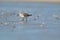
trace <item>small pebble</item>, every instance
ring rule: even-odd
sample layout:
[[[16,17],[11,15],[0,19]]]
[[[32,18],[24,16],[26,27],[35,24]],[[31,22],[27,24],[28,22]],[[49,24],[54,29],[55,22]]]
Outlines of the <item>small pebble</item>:
[[[60,16],[58,15],[53,15],[54,18],[59,19],[60,19]]]
[[[38,19],[40,16],[37,16]]]
[[[2,24],[7,25],[10,23],[6,22]]]
[[[42,26],[42,29],[45,25],[45,23],[43,21],[40,25],[41,28]]]
[[[38,15],[33,19],[35,20],[39,19],[40,15]]]
[[[24,24],[24,22],[19,22],[20,24]]]
[[[34,20],[37,20],[35,17]]]
[[[0,25],[4,24],[2,23],[1,21]]]

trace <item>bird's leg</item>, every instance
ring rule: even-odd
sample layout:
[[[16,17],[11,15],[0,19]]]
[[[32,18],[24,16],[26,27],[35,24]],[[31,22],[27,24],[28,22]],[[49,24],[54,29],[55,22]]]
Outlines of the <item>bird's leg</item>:
[[[26,23],[27,21],[27,16],[26,18]]]
[[[24,18],[22,18],[22,21],[24,21]]]

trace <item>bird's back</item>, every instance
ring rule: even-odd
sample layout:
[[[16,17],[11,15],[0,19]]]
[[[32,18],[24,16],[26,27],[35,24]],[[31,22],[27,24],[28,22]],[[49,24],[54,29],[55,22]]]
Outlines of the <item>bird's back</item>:
[[[33,15],[25,13],[23,15],[26,17],[31,16]]]

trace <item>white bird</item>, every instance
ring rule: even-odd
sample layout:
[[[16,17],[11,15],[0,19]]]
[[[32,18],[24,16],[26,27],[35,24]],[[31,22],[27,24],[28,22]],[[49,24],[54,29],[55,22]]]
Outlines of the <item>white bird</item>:
[[[19,16],[24,19],[22,19],[23,22],[25,17],[26,21],[27,23],[27,18],[30,16],[32,16],[32,14],[24,13],[20,13],[16,16]]]

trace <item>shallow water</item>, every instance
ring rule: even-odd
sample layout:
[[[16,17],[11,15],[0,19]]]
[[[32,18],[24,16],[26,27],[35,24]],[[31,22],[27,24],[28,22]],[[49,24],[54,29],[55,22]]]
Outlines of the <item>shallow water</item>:
[[[53,14],[60,15],[60,4],[46,3],[1,3],[0,6],[0,40],[60,40],[60,18],[58,19],[57,19],[52,16]],[[27,23],[26,22],[22,22],[20,17],[19,17],[16,15],[20,12],[26,12],[33,15],[32,17],[29,17]],[[44,23],[43,27],[42,25],[41,27],[42,23]],[[36,17],[39,16],[39,18]]]

